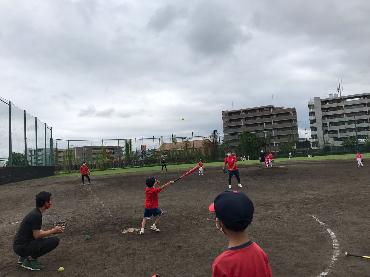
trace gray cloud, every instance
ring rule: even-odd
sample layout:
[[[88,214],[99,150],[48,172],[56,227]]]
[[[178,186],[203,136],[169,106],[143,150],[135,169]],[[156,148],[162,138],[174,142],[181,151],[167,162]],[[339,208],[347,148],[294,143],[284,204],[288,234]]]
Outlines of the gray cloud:
[[[204,55],[220,55],[230,53],[237,44],[249,39],[242,31],[237,22],[233,22],[230,14],[225,13],[225,6],[214,4],[213,1],[206,1],[195,7],[189,19],[189,32],[187,36],[187,40],[190,46],[194,51]]]
[[[166,5],[162,7],[161,7],[155,12],[151,18],[148,23],[148,26],[159,32],[165,29],[171,25],[181,13],[177,8],[171,5]]]
[[[15,104],[53,127],[55,138],[74,138],[84,134],[85,138],[159,136],[172,134],[189,135],[192,131],[200,135],[208,135],[215,129],[222,130],[221,110],[270,105],[297,107],[300,130],[308,127],[307,101],[314,96],[324,97],[334,90],[342,77],[345,93],[369,92],[370,56],[368,50],[370,39],[370,4],[366,0],[312,2],[280,0],[276,1],[159,1],[144,2],[138,1],[99,0],[33,2],[24,0],[0,1],[0,89],[2,97],[12,100]]]

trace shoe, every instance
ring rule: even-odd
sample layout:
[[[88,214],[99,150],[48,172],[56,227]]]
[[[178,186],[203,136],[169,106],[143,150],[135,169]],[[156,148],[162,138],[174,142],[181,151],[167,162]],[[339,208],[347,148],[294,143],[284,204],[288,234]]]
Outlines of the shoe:
[[[239,183],[238,186],[240,188],[244,187]]]
[[[151,230],[156,232],[160,232],[160,228],[159,230],[155,225],[152,225],[150,228]]]
[[[144,233],[144,229],[142,227],[140,231],[139,230],[139,235],[143,235]]]
[[[22,264],[21,266],[24,268],[25,268],[32,271],[40,271],[42,267],[41,268],[41,264],[36,260],[33,260],[25,259]]]
[[[28,257],[23,257],[19,256],[18,259],[17,263],[21,265],[27,258]]]
[[[228,189],[232,189],[232,186],[231,185],[227,186],[230,188]]]

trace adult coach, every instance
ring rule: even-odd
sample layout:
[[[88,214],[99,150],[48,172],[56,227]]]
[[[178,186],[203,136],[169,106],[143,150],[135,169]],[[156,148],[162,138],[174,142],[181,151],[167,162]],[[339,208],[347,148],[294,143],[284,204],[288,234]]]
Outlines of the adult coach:
[[[167,172],[167,164],[166,157],[167,156],[163,155],[162,154],[160,162],[161,164],[161,171],[163,171],[164,167]]]
[[[232,188],[231,184],[231,180],[234,175],[237,179],[238,183],[238,187],[242,188],[241,182],[240,180],[239,171],[236,164],[237,162],[237,158],[235,153],[229,153],[228,152],[227,157],[224,161],[224,165],[223,169],[224,171],[227,164],[228,176],[228,186],[230,190]]]
[[[64,232],[64,226],[56,226],[53,228],[45,231],[41,229],[42,225],[42,214],[51,207],[51,192],[42,191],[36,195],[36,208],[29,212],[22,221],[13,242],[13,248],[16,254],[19,255],[18,264],[27,269],[32,270],[41,270],[42,266],[37,259],[41,256],[51,251],[57,247],[59,243],[59,238],[55,237],[47,237],[51,235]]]
[[[87,165],[85,161],[84,161],[80,168],[80,171],[82,180],[82,184],[84,184],[84,178],[86,177],[89,183],[90,184],[91,184],[90,177],[89,178],[90,172],[89,167]]]

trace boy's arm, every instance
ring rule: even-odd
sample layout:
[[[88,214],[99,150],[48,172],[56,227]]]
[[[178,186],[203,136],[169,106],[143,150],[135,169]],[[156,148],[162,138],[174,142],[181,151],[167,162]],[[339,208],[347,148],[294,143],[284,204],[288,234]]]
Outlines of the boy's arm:
[[[165,189],[170,185],[174,183],[174,181],[170,181],[164,184],[165,185],[160,186],[160,189],[163,190]]]

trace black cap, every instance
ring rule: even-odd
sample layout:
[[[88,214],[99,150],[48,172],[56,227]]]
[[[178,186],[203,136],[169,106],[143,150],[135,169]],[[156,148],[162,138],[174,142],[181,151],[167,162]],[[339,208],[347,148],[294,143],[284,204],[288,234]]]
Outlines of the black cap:
[[[154,185],[156,180],[155,177],[148,177],[146,180],[146,185],[149,187],[153,187],[153,185]]]
[[[247,195],[242,192],[232,191],[225,191],[217,196],[212,204],[209,206],[209,210],[216,213],[216,217],[224,224],[226,228],[237,232],[242,231],[253,221],[254,206],[252,202]]]

